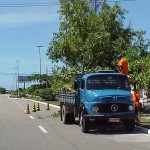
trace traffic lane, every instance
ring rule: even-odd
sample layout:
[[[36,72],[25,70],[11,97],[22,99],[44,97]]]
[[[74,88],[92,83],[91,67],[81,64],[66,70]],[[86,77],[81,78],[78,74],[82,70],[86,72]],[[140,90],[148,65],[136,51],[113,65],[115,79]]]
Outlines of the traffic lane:
[[[24,112],[20,107],[16,101],[7,99],[0,96],[0,106],[0,149],[11,150],[25,150],[29,149],[36,150],[46,150],[50,148],[55,150],[60,149],[61,145],[66,145],[65,148],[67,149],[71,149],[72,145],[66,143],[68,142],[62,141],[58,143],[59,137],[54,135],[43,132],[45,128],[40,124],[38,118],[37,121],[36,121],[30,118],[30,115],[28,115],[24,114]]]
[[[46,117],[42,116],[44,117],[35,118],[34,121],[42,124],[42,125],[46,130],[48,135],[46,140],[49,140],[49,144],[48,145],[56,149],[60,147],[62,148],[60,149],[67,149],[67,146],[69,146],[73,149],[83,149],[81,150],[88,149],[106,149],[125,149],[129,148],[132,150],[137,149],[135,150],[142,149],[149,149],[149,145],[150,137],[140,133],[135,132],[131,133],[128,133],[119,129],[110,129],[103,132],[92,132],[88,134],[83,134],[81,131],[80,127],[77,125],[63,125],[59,118],[50,118]],[[47,112],[49,111],[42,111],[38,112],[39,115],[43,115],[47,116]],[[35,113],[31,113],[30,115],[35,115]]]
[[[44,122],[46,123],[42,125],[48,130],[48,133],[52,134],[52,132],[54,137],[54,134],[57,134],[64,139],[74,146],[79,149],[90,149],[94,146],[96,145],[95,142],[97,141],[99,144],[98,143],[96,148],[98,148],[102,145],[104,145],[105,141],[101,142],[96,140],[97,139],[97,136],[96,139],[94,141],[92,136],[91,139],[89,139],[89,144],[90,143],[91,147],[88,145],[87,147],[86,141],[80,137],[86,136],[86,134],[84,135],[81,131],[80,127],[77,125],[63,125],[59,118],[55,118],[47,117],[47,112],[49,111],[43,111],[41,108],[41,112],[37,112],[39,116],[39,118],[34,117],[36,118],[34,119],[38,119],[44,123]],[[90,135],[93,135],[100,136],[100,138],[104,137],[104,139],[109,137],[110,137],[108,141],[108,138],[106,141],[106,143],[110,140],[117,142],[117,146],[118,146],[118,141],[119,143],[123,142],[128,143],[129,141],[130,145],[132,142],[136,142],[141,144],[141,142],[144,142],[144,147],[146,147],[145,143],[149,142],[150,139],[143,134],[141,134],[137,132],[133,132],[133,134],[130,133],[118,128],[113,127],[113,129],[111,128],[107,130],[101,131],[91,132]],[[38,115],[36,113],[32,113],[33,117],[34,116]],[[56,112],[59,110],[55,109],[57,110],[54,109],[54,113],[56,110]],[[104,148],[105,150],[108,144],[106,144],[106,146]],[[114,148],[115,150],[116,146],[114,146]],[[128,146],[128,144],[124,146]],[[108,149],[110,148],[108,145]],[[89,137],[89,134],[87,134],[88,136]],[[94,142],[91,142],[90,141],[92,141]],[[40,106],[42,107],[42,105]],[[45,109],[44,107],[43,109]],[[53,114],[52,112],[51,114]],[[81,142],[82,140],[82,144]],[[114,143],[112,144],[114,145]],[[134,145],[133,147],[135,147]],[[124,136],[121,136],[122,135]],[[138,147],[139,149],[139,146]]]
[[[58,134],[61,138],[66,140],[69,143],[75,146],[76,146],[77,149],[85,150],[89,150],[93,149],[95,150],[99,149],[104,150],[110,150],[122,149],[124,150],[129,149],[134,150],[134,149],[138,150],[145,149],[143,150],[148,150],[149,148],[149,146],[150,136],[136,132],[130,133],[125,131],[120,128],[114,127],[107,129],[109,130],[106,129],[102,131],[91,132],[87,134],[85,134],[81,132],[81,128],[77,125],[63,125],[62,122],[60,122],[59,118],[54,118],[56,119],[50,119],[46,128],[47,128],[48,132]]]
[[[9,150],[18,149],[29,149],[34,146],[32,145],[34,144],[36,148],[40,149],[38,148],[40,147],[35,145],[38,141],[38,138],[34,138],[39,136],[38,132],[41,134],[40,130],[30,121],[29,117],[24,114],[23,112],[14,101],[7,99],[6,97],[0,96],[0,140],[1,144],[0,145],[0,149],[6,149],[4,150],[11,149]],[[36,139],[34,140],[31,139]]]

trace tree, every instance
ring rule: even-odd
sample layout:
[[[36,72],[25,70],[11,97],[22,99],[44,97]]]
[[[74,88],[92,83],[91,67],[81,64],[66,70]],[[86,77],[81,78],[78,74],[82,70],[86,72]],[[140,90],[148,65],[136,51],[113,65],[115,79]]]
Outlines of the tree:
[[[0,94],[5,94],[6,93],[6,89],[2,87],[0,87]]]
[[[63,2],[63,0],[62,1],[60,12],[62,22],[60,24],[60,29],[59,33],[55,33],[52,41],[48,49],[47,54],[49,58],[56,62],[61,61],[67,64],[72,67],[73,66],[78,66],[90,68],[97,66],[101,66],[102,68],[107,67],[114,69],[115,67],[114,63],[112,63],[115,59],[117,54],[123,50],[125,51],[130,43],[133,36],[132,30],[128,27],[124,28],[123,24],[123,20],[125,19],[124,15],[126,11],[120,8],[119,4],[117,2],[112,8],[106,3],[104,3],[102,10],[100,14],[96,14],[93,10],[91,10],[89,5],[86,0],[71,0]]]
[[[85,72],[89,72],[93,70],[94,67],[95,71],[98,68],[105,68],[112,69],[117,71],[117,54],[121,53],[122,54],[129,59],[130,70],[131,76],[131,83],[138,79],[140,81],[142,81],[142,77],[146,74],[145,83],[146,84],[138,83],[139,88],[145,88],[148,86],[149,76],[147,77],[149,73],[148,71],[138,70],[136,69],[140,69],[140,64],[137,68],[138,61],[146,68],[147,61],[149,62],[149,54],[147,50],[150,44],[145,43],[143,36],[146,33],[143,31],[135,31],[129,26],[125,27],[124,24],[126,10],[120,7],[119,3],[115,3],[111,8],[106,2],[103,5],[100,13],[96,13],[95,10],[91,9],[91,5],[85,0],[61,0],[60,17],[61,17],[60,28],[59,32],[55,33],[47,51],[48,58],[55,62],[61,61],[65,63],[68,68],[59,68],[55,69],[52,80],[53,84],[52,88],[56,89],[59,91],[68,83],[73,82],[73,81],[69,74],[73,75],[73,71]],[[137,79],[137,73],[140,76]],[[70,77],[70,79],[67,78]]]
[[[145,33],[144,31],[138,31],[136,35],[137,35],[132,41],[132,45],[130,47],[127,52],[127,55],[129,62],[130,80],[132,84],[135,82],[136,82],[138,90],[139,89],[145,89],[147,92],[149,96],[150,92],[150,68],[150,52],[148,50],[150,43],[143,39],[145,38],[143,37]]]
[[[147,68],[150,68],[150,57],[144,57],[146,58],[139,57],[139,58],[135,60],[130,63],[130,73],[131,71],[130,75],[132,79],[132,81],[136,82],[138,83],[138,87],[143,89],[147,87],[145,86],[149,84],[148,81],[150,81],[150,70]]]
[[[51,85],[51,75],[48,76],[47,74],[41,74],[43,75],[38,74],[34,74],[28,77],[29,79],[29,81],[33,81],[34,82],[39,84],[37,84],[38,88],[43,88],[52,86]]]

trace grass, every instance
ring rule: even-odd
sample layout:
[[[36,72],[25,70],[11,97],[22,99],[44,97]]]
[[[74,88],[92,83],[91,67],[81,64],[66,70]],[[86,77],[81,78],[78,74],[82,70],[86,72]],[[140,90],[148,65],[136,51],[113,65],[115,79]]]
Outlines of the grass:
[[[139,113],[140,122],[140,126],[148,128],[150,128],[150,114],[143,113]]]
[[[52,118],[59,118],[60,117],[60,113],[58,112],[59,113],[54,112],[53,114],[46,116],[36,115],[35,118],[40,119],[50,118],[48,119]]]
[[[59,118],[60,117],[60,113],[55,113],[55,112],[50,116],[53,118]]]

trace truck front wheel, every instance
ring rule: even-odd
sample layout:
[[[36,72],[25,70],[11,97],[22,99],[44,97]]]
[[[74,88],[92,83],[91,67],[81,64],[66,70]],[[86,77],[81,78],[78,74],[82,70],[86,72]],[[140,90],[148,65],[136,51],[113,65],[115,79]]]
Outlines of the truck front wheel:
[[[130,132],[133,132],[135,128],[135,120],[127,120],[125,123],[126,130]]]
[[[89,129],[89,121],[87,119],[83,118],[82,119],[81,128],[83,133],[88,133]]]
[[[89,120],[85,119],[82,111],[81,114],[79,116],[79,124],[81,127],[82,132],[84,133],[88,133],[89,129]]]

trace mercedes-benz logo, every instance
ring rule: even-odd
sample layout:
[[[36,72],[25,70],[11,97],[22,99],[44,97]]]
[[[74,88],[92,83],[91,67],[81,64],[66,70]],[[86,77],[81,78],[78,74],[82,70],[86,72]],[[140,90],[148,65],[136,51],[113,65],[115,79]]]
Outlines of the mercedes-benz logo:
[[[115,96],[113,96],[113,99],[117,99],[117,97]]]
[[[118,110],[118,106],[116,104],[112,104],[114,105],[111,105],[111,109],[114,113],[115,112]]]

